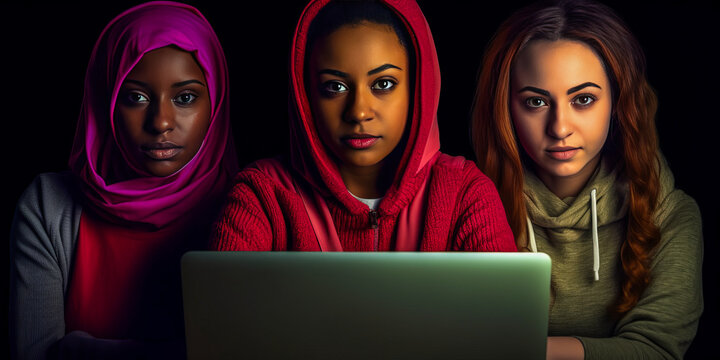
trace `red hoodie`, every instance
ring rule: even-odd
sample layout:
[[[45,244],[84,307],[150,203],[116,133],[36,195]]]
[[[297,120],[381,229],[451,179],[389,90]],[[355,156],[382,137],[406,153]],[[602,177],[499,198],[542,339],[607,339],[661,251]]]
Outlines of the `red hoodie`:
[[[289,159],[265,159],[252,164],[239,173],[224,210],[216,225],[211,247],[220,250],[288,250],[311,251],[329,250],[362,251],[416,250],[423,251],[516,251],[516,246],[495,186],[472,162],[459,157],[452,157],[439,152],[439,136],[436,115],[440,91],[440,74],[436,51],[429,27],[419,7],[414,1],[388,0],[383,2],[407,25],[416,57],[414,99],[412,103],[409,138],[393,182],[375,211],[352,196],[341,179],[339,171],[318,136],[305,89],[303,71],[305,63],[307,34],[312,20],[329,0],[313,0],[305,8],[295,32],[290,65],[291,155]]]

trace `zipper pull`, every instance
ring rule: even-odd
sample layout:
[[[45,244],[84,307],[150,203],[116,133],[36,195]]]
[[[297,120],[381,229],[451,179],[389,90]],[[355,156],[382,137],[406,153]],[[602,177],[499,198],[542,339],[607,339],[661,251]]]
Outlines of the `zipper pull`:
[[[370,225],[372,229],[377,229],[378,227],[378,215],[377,211],[373,210],[370,210],[369,213]]]

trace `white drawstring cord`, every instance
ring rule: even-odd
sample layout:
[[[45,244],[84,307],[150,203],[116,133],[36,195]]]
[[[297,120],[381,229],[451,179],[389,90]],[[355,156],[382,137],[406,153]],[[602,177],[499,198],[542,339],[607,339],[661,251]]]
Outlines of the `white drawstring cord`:
[[[535,237],[533,227],[529,217],[526,216],[527,225],[529,240],[530,249],[533,253],[537,253],[537,249]]]
[[[591,198],[592,227],[593,253],[593,265],[594,277],[595,281],[599,281],[599,270],[600,266],[599,255],[599,250],[598,233],[597,226],[596,189],[592,189],[590,194]]]

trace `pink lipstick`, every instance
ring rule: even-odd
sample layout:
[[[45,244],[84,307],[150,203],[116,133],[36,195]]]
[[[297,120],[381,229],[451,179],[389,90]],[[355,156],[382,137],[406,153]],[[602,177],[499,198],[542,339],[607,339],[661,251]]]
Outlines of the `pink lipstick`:
[[[367,149],[371,147],[376,143],[380,136],[376,136],[365,134],[355,134],[353,135],[345,136],[341,138],[342,142],[351,148],[358,150],[362,150]]]
[[[581,148],[575,147],[552,147],[548,149],[547,148],[546,152],[550,157],[556,160],[563,161],[571,160],[580,149]]]
[[[150,158],[157,161],[168,160],[174,157],[182,151],[182,147],[172,142],[167,141],[161,142],[142,145],[141,149],[144,154]]]

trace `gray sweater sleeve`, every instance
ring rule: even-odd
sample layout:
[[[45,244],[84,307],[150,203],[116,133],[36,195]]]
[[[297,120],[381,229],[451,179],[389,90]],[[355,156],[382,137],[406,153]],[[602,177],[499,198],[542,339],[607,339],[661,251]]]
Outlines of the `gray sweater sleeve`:
[[[638,359],[682,359],[696,333],[703,306],[701,273],[703,253],[703,243],[700,213],[695,201],[681,191],[675,190],[660,206],[656,220],[660,227],[661,241],[651,264],[651,282],[636,306],[625,315],[617,324],[614,337],[604,339],[579,337],[585,347],[585,359],[611,359],[615,358]]]
[[[65,335],[64,306],[64,299],[68,284],[73,252],[77,237],[81,212],[81,207],[73,196],[72,176],[69,172],[53,174],[43,174],[37,177],[25,191],[18,202],[10,233],[9,326],[9,335],[11,359],[46,359],[48,347]]]

